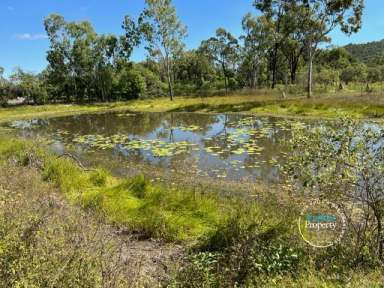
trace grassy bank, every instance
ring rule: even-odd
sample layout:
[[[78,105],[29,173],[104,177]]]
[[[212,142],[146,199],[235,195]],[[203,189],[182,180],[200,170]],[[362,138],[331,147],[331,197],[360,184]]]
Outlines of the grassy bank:
[[[62,192],[66,199],[85,208],[96,212],[104,217],[111,223],[122,227],[129,232],[135,233],[142,238],[155,238],[175,242],[193,243],[206,239],[227,221],[241,212],[242,216],[252,217],[256,219],[263,214],[262,207],[251,201],[247,206],[241,199],[221,196],[213,191],[196,192],[192,187],[174,188],[164,184],[154,184],[143,176],[138,176],[128,179],[112,177],[107,170],[97,169],[86,171],[77,165],[76,160],[70,157],[59,157],[36,147],[36,143],[23,140],[0,138],[0,160],[5,161],[11,159],[22,165],[28,165],[40,169],[44,180],[55,185]],[[273,217],[265,224],[272,225],[279,221],[277,217]]]
[[[152,281],[150,274],[142,278],[138,263],[143,260],[130,257],[129,262],[124,263],[124,257],[128,256],[124,241],[113,235],[111,229],[88,213],[67,202],[53,185],[41,180],[40,172],[36,169],[31,167],[23,167],[9,163],[0,163],[0,287],[144,287],[144,285],[154,286],[159,283]]]
[[[142,237],[149,238],[153,237],[173,241],[194,241],[208,235],[230,215],[235,206],[231,201],[222,201],[213,193],[205,195],[199,195],[189,191],[180,191],[162,186],[152,184],[141,176],[130,179],[120,179],[110,176],[107,171],[99,169],[92,171],[84,171],[69,158],[62,158],[46,153],[42,150],[35,149],[31,143],[15,140],[0,139],[0,153],[2,160],[13,156],[18,162],[41,166],[43,178],[56,185],[68,200],[85,208],[89,208],[101,214],[112,223],[119,225],[132,232],[138,233]]]
[[[43,280],[46,287],[54,287],[57,283],[57,278],[47,279],[59,270],[62,283],[92,283],[93,287],[101,287],[101,268],[110,265],[122,265],[109,262],[107,257],[119,257],[114,254],[110,256],[96,249],[91,236],[94,231],[85,230],[80,212],[69,214],[71,207],[78,207],[96,219],[102,219],[120,233],[142,239],[154,238],[171,243],[179,243],[188,248],[183,261],[177,261],[177,273],[168,275],[167,285],[174,287],[343,287],[380,287],[384,276],[380,269],[355,267],[348,247],[333,247],[323,250],[313,249],[305,244],[296,232],[296,217],[299,210],[292,202],[289,208],[272,199],[255,202],[236,198],[220,197],[213,192],[196,193],[188,187],[175,189],[152,183],[141,177],[122,179],[113,177],[106,171],[98,169],[90,171],[81,170],[74,159],[67,157],[58,157],[38,148],[35,143],[3,138],[0,142],[0,169],[8,172],[2,174],[0,186],[1,194],[0,205],[2,209],[0,215],[0,276],[24,287],[20,284]],[[59,213],[54,227],[43,228],[48,215],[56,215],[55,210],[68,212],[65,217]],[[74,265],[67,266],[60,256],[61,251],[70,251],[65,259],[74,259]],[[39,235],[33,243],[44,243],[39,246],[28,246],[30,237],[25,238],[26,233],[30,235]],[[63,197],[70,207],[55,204],[51,197]],[[11,269],[18,271],[33,271],[30,273],[16,273],[10,278]],[[85,260],[93,264],[86,267],[81,266]],[[41,209],[35,210],[42,202],[47,204]],[[19,208],[9,203],[24,203]],[[15,198],[4,201],[8,194]],[[11,215],[4,207],[13,208]],[[28,216],[22,211],[35,211]],[[54,231],[61,231],[57,239]],[[75,226],[70,226],[68,221],[75,222]],[[82,231],[81,238],[75,231]],[[25,259],[37,259],[33,263]],[[104,287],[120,287],[112,284]],[[97,242],[103,247],[110,245]],[[98,226],[102,222],[91,222]],[[10,222],[13,228],[7,228]],[[43,201],[45,194],[48,201]],[[119,271],[120,267],[112,266]],[[45,273],[45,277],[38,277]]]
[[[180,97],[176,97],[174,101],[171,101],[166,98],[139,100],[135,100],[124,102],[88,105],[66,105],[62,104],[38,106],[24,106],[4,108],[0,108],[0,122],[10,121],[18,119],[26,119],[38,117],[50,117],[70,115],[85,113],[91,113],[128,110],[134,112],[168,112],[177,111],[200,112],[241,112],[254,113],[262,115],[301,117],[331,118],[343,116],[348,116],[358,118],[380,118],[384,116],[384,101],[383,97],[370,95],[351,94],[338,96],[334,95],[330,96],[317,96],[310,100],[303,98],[279,99],[274,95],[233,95],[202,98]]]

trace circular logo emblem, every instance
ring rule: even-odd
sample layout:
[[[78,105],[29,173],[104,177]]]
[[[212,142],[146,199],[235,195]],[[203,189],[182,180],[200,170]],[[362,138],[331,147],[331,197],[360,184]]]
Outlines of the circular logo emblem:
[[[346,220],[344,214],[342,213],[337,205],[329,201],[316,199],[309,202],[302,211],[298,220],[298,226],[300,234],[304,241],[310,245],[317,248],[326,248],[339,243],[343,237],[346,230]]]

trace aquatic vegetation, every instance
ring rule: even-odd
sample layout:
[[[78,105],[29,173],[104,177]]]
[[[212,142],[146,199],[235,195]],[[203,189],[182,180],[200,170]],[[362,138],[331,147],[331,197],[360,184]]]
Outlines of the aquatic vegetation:
[[[151,152],[153,156],[158,157],[167,157],[180,154],[188,151],[192,147],[196,146],[196,144],[185,141],[173,142],[167,142],[157,139],[132,139],[127,136],[123,135],[113,135],[108,137],[100,135],[82,135],[84,136],[79,136],[72,140],[76,143],[89,145],[89,146],[100,149],[111,149],[118,145],[122,148],[128,150],[133,150],[138,149]]]
[[[292,124],[298,122],[275,118],[235,115],[216,115],[194,114],[192,118],[186,117],[184,113],[173,113],[171,117],[163,113],[144,113],[136,114],[123,112],[119,114],[113,113],[79,116],[46,120],[38,129],[27,126],[13,125],[22,136],[38,138],[46,144],[51,144],[55,151],[68,150],[93,162],[96,156],[105,157],[109,155],[119,155],[120,161],[125,160],[129,162],[154,164],[154,169],[161,168],[173,173],[180,173],[217,178],[227,178],[231,180],[238,180],[243,177],[250,177],[249,181],[259,178],[263,180],[263,175],[283,161],[285,157],[284,153],[285,149],[283,141],[288,137]],[[196,160],[196,167],[185,164]],[[127,162],[123,161],[121,166],[126,168]],[[145,124],[137,127],[137,121]],[[242,162],[235,164],[234,159]]]
[[[333,97],[317,97],[309,101],[306,99],[287,100],[277,101],[275,95],[256,95],[238,95],[210,97],[204,99],[189,97],[176,97],[172,102],[165,98],[127,101],[94,105],[71,105],[55,104],[39,106],[24,106],[5,108],[0,109],[0,122],[6,122],[14,120],[36,118],[48,118],[62,116],[77,115],[86,113],[107,112],[112,112],[114,111],[122,113],[120,117],[128,116],[126,111],[135,112],[150,112],[187,111],[191,112],[206,111],[220,113],[247,111],[260,115],[294,116],[304,118],[313,117],[334,118],[343,115],[347,115],[357,118],[378,118],[384,116],[384,110],[382,101],[378,101],[377,97],[357,97],[361,94],[348,96],[340,94],[339,90],[337,95],[333,95]]]
[[[197,131],[201,129],[199,126],[195,125],[189,125],[191,126],[183,127],[185,126],[181,126],[175,127],[178,129],[182,131],[187,131],[192,132]]]

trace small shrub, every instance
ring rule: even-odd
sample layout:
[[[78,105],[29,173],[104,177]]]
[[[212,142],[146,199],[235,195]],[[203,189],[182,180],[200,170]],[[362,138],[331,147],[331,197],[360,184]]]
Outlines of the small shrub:
[[[206,252],[199,252],[201,253],[189,255],[187,258],[189,264],[183,267],[179,272],[177,276],[169,286],[170,288],[175,287],[195,288],[206,287],[219,287],[220,279],[215,272],[217,269],[219,254],[217,254]]]
[[[242,208],[220,226],[200,245],[193,249],[195,256],[188,258],[184,268],[180,270],[175,280],[175,287],[214,287],[257,287],[261,280],[278,275],[293,275],[301,271],[301,265],[307,261],[301,248],[290,234],[290,218],[286,218],[288,223],[271,224],[275,220],[260,218],[260,211],[252,209],[252,204],[248,209]],[[196,277],[194,282],[190,285],[192,277]]]

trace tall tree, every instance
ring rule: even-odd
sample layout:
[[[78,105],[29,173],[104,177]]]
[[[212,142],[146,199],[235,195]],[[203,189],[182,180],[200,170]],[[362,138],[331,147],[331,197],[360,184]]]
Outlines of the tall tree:
[[[178,19],[175,8],[172,4],[172,0],[146,0],[147,7],[143,13],[143,23],[141,23],[141,30],[147,43],[146,48],[152,57],[158,58],[160,63],[163,63],[168,85],[168,91],[170,99],[173,100],[174,96],[174,69],[173,64],[175,59],[184,46],[183,40],[186,36],[187,32],[186,26]]]
[[[110,101],[113,93],[113,81],[114,77],[115,67],[118,57],[120,57],[119,52],[119,41],[117,37],[113,35],[101,35],[97,37],[93,51],[93,58],[95,62],[93,77],[94,87],[95,93],[97,97],[103,101]]]
[[[108,101],[114,96],[114,81],[121,67],[131,67],[129,64],[129,58],[133,50],[140,42],[140,37],[139,24],[135,23],[129,16],[125,17],[123,27],[125,31],[125,35],[121,36],[97,34],[90,23],[86,21],[80,22],[66,22],[62,16],[53,14],[47,17],[44,22],[47,33],[51,44],[48,53],[47,58],[49,65],[46,73],[48,82],[52,87],[56,87],[53,92],[57,98],[65,97],[68,102],[75,98],[75,100],[81,102],[88,98],[89,102],[93,100]]]
[[[120,43],[121,47],[120,52],[120,56],[126,59],[127,60],[129,59],[132,53],[134,48],[140,44],[142,39],[141,28],[143,24],[143,19],[144,15],[142,13],[136,23],[132,18],[132,17],[128,15],[124,17],[124,22],[123,20],[122,28],[124,29],[125,33],[124,35],[120,37]]]
[[[295,85],[296,81],[296,74],[299,67],[300,61],[305,51],[305,45],[304,43],[306,28],[302,23],[302,17],[301,15],[302,11],[301,7],[297,5],[297,1],[286,1],[285,6],[285,11],[281,21],[281,32],[282,36],[281,45],[281,53],[285,56],[288,67],[290,74],[290,83]]]
[[[272,79],[271,88],[274,89],[276,85],[277,81],[277,77],[279,58],[279,50],[281,46],[282,38],[281,31],[282,33],[282,21],[285,14],[287,10],[287,4],[292,0],[254,0],[253,4],[255,8],[262,12],[273,28],[271,35],[272,37],[272,48],[270,52],[270,64],[272,72]]]
[[[71,79],[72,77],[75,93],[81,103],[87,97],[90,102],[92,100],[92,96],[94,81],[94,68],[96,64],[95,62],[94,53],[95,44],[97,39],[97,36],[90,22],[84,21],[79,23],[73,22],[67,23],[66,28],[71,44],[70,49],[70,56],[69,56]]]
[[[216,36],[202,42],[200,49],[203,51],[219,66],[223,73],[226,93],[228,92],[228,85],[230,74],[230,67],[235,68],[236,64],[239,54],[239,45],[237,40],[231,33],[227,31],[223,28],[216,29]]]
[[[337,27],[339,26],[342,32],[349,34],[355,33],[361,28],[362,22],[362,15],[364,7],[364,0],[300,0],[295,2],[301,9],[300,15],[302,24],[305,28],[305,41],[307,53],[308,72],[307,95],[308,99],[312,96],[313,64],[315,53],[320,43],[330,39],[326,36]]]
[[[200,89],[206,81],[211,80],[215,75],[215,70],[212,64],[209,60],[207,56],[199,50],[190,50],[182,53],[175,63],[175,75],[176,79],[185,83],[191,83],[195,85],[196,89]]]
[[[264,16],[258,17],[254,17],[249,13],[244,16],[242,21],[242,25],[244,33],[246,34],[240,37],[243,41],[242,58],[243,66],[247,72],[247,80],[249,88],[255,88],[258,82],[258,75],[260,71],[260,66],[267,56],[268,52],[271,47],[272,35],[271,31],[274,27],[271,27],[270,23]]]
[[[44,24],[50,43],[50,47],[47,53],[47,60],[49,64],[47,68],[48,74],[48,83],[53,87],[52,92],[52,96],[55,100],[64,96],[68,103],[71,99],[71,92],[69,88],[70,87],[69,70],[69,62],[68,58],[70,53],[69,48],[70,50],[69,40],[66,31],[66,22],[62,16],[55,14],[51,14],[44,19]]]

